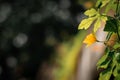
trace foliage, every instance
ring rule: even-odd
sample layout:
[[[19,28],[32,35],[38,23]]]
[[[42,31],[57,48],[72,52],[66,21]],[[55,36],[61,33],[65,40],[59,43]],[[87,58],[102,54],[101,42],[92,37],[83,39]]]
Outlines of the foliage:
[[[105,53],[102,57],[98,62],[97,65],[97,69],[104,69],[100,72],[99,76],[99,80],[110,80],[112,75],[113,77],[114,75],[114,80],[120,80],[120,30],[119,32],[120,28],[120,0],[97,0],[95,7],[96,8],[93,8],[86,10],[84,14],[88,17],[84,19],[83,19],[79,25],[78,29],[87,29],[92,25],[94,25],[93,30],[92,28],[93,32],[92,34],[95,34],[98,29],[100,28],[101,24],[101,22],[105,22],[106,23],[104,29],[105,32],[108,32],[107,36],[105,41],[102,41],[96,40],[97,42],[101,42],[105,44],[106,48]],[[92,35],[88,40],[88,35],[85,40],[87,39],[87,42],[90,42],[88,43],[85,43],[90,46],[90,44],[88,44],[91,42],[91,44],[95,42],[91,41]],[[115,12],[114,16],[110,16],[108,15],[109,11],[113,11]]]

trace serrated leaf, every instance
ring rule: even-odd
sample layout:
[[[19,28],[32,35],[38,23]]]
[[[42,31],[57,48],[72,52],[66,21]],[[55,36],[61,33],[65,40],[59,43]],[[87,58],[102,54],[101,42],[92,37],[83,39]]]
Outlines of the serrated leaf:
[[[94,8],[90,8],[92,9],[88,9],[87,12],[86,10],[84,14],[87,16],[91,17],[97,14],[98,13]]]
[[[78,29],[88,29],[93,22],[96,18],[94,17],[89,17],[91,18],[84,19],[82,20],[78,27]]]
[[[109,80],[112,74],[112,69],[111,68],[107,68],[107,69],[101,72],[99,78],[99,80]]]

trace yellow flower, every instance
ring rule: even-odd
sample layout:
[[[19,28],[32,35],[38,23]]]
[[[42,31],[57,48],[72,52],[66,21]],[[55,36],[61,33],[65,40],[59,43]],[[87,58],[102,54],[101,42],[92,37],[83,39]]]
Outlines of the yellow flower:
[[[92,44],[97,41],[97,40],[94,34],[93,35],[92,33],[88,35],[83,42],[83,43],[87,44],[87,47],[91,45]]]

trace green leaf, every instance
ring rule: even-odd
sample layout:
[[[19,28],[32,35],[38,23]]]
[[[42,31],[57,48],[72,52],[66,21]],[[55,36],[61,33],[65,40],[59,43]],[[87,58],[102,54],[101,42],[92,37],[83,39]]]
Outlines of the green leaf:
[[[78,27],[78,29],[88,29],[93,22],[96,18],[97,17],[89,17],[91,18],[84,19],[82,20]]]
[[[118,72],[117,68],[116,66],[113,72],[114,77],[116,77],[118,74],[117,70]]]
[[[110,80],[110,78],[113,72],[113,70],[116,64],[115,62],[115,58],[114,55],[111,55],[112,53],[111,51],[109,56],[108,54],[109,57],[112,56],[112,59],[110,60],[112,60],[110,65],[108,66],[110,67],[108,67],[103,71],[100,73],[99,80]],[[114,54],[115,53],[113,53],[113,54]]]
[[[110,9],[115,10],[117,5],[115,4],[115,0],[111,0],[108,4],[105,9],[105,13],[107,14]]]
[[[120,74],[116,76],[114,80],[120,80]]]
[[[112,52],[108,49],[106,49],[106,54],[102,56],[100,60],[98,61],[97,65],[97,69],[102,68],[106,69],[110,64],[114,64],[111,62],[113,62],[114,56],[114,52]]]
[[[110,0],[97,0],[96,5],[97,9],[98,8],[104,7],[108,2],[109,4]]]
[[[87,16],[91,17],[97,14],[98,13],[94,8],[90,8],[92,9],[88,9],[87,12],[86,10],[84,14]]]
[[[113,72],[113,74],[115,78],[115,80],[120,80],[120,64],[118,63],[117,63],[115,68]]]
[[[120,48],[120,43],[117,42],[113,47],[115,49]]]
[[[102,0],[99,0],[97,1],[95,6],[98,8],[101,8],[102,4]]]
[[[99,78],[99,80],[109,80],[112,74],[112,68],[107,68],[107,69],[101,72]]]
[[[120,52],[118,52],[115,54],[117,63],[120,64]]]
[[[106,55],[103,55],[97,63],[97,69],[102,68],[107,68],[107,67],[109,63],[109,61],[106,61],[108,57],[108,53],[104,54]],[[106,63],[106,64],[105,65],[105,63]]]
[[[115,32],[116,33],[117,32],[117,28],[116,23],[117,25],[117,20],[113,18],[108,18],[107,22],[106,20],[106,24],[104,30],[104,31],[111,32]]]
[[[101,64],[107,59],[107,55],[105,55],[107,54],[103,55],[101,59],[97,62],[97,66],[101,66],[99,65]]]
[[[100,64],[101,65],[96,68],[101,68],[106,69],[109,65],[111,61],[112,60],[105,60],[104,62]]]
[[[116,66],[113,72],[114,77],[117,77],[115,76],[120,75],[120,64],[118,63],[116,63]]]
[[[103,55],[101,59],[97,62],[97,66],[99,66],[107,59],[107,55],[105,55],[107,54]]]
[[[107,52],[110,54],[108,54],[108,58],[114,60],[115,56],[114,54],[114,50],[112,51]]]

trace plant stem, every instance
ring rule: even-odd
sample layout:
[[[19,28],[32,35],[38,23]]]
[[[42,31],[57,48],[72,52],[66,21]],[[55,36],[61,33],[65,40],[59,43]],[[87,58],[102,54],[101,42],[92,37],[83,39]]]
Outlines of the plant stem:
[[[118,17],[119,13],[119,9],[118,11],[119,7],[119,4],[120,0],[118,0],[116,10],[116,16],[114,17]]]
[[[117,34],[119,41],[117,42],[120,42],[120,36],[118,31],[117,30]]]
[[[117,18],[118,20],[119,16],[119,4],[120,0],[118,0],[116,10],[116,14],[115,18]],[[118,29],[118,24],[116,24],[117,32],[118,39],[120,42],[120,37]]]
[[[108,41],[113,33],[114,32],[109,32],[106,38],[106,41]]]

